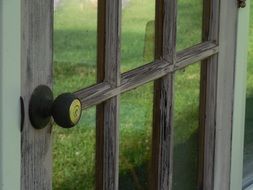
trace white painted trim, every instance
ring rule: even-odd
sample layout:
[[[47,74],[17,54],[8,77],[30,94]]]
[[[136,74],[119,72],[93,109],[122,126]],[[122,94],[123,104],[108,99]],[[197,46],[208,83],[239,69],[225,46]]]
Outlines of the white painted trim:
[[[21,91],[21,54],[20,36],[21,32],[21,0],[1,0],[0,3],[0,190],[20,190],[20,166],[21,160],[20,119],[20,106],[19,99]]]
[[[247,5],[245,9],[240,9],[238,15],[237,38],[236,60],[235,77],[234,105],[233,124],[232,144],[231,173],[231,181],[230,190],[238,190],[242,189],[242,183],[243,161],[244,137],[245,115],[246,90],[247,63],[248,47],[248,42],[249,20],[249,15],[250,1],[247,1]]]

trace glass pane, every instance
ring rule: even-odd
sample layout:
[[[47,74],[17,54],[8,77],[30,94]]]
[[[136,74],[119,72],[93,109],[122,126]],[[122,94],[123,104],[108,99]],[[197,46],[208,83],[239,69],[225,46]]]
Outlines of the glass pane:
[[[124,72],[153,61],[154,53],[154,30],[155,8],[155,0],[123,0],[122,7],[122,31],[121,54],[121,59],[122,57],[121,71]]]
[[[178,0],[178,12],[177,33],[177,50],[181,50],[192,46],[197,44],[201,42],[202,36],[202,18],[203,0]]]
[[[253,188],[253,50],[252,52],[253,44],[253,4],[251,4],[250,19],[250,29],[249,44],[248,61],[248,65],[247,86],[247,91],[246,108],[245,129],[244,154],[244,160],[243,181],[243,189],[248,189],[246,190]]]
[[[174,156],[173,160],[174,164],[173,177],[173,190],[196,190],[197,188],[198,169],[199,143],[199,139],[198,135],[199,131],[199,112],[200,72],[200,64],[195,64],[190,66],[185,70],[177,72],[175,79],[175,91],[174,120],[175,127],[174,132]]]
[[[245,135],[244,156],[244,160],[243,183],[243,187],[245,187],[249,186],[253,184],[253,129],[253,92],[251,88],[251,93],[247,96],[246,107],[246,112]]]
[[[54,95],[56,96],[64,92],[72,92],[95,83],[96,77],[96,42],[97,12],[96,2],[85,0],[54,0],[54,18],[54,77]],[[79,124],[75,128],[69,129],[63,129],[54,125],[53,132],[53,189],[60,190],[65,190],[94,189],[95,177],[95,122],[95,107],[84,112]]]
[[[96,138],[95,131],[95,126],[96,122],[95,117],[95,107],[84,112],[82,117],[78,125],[73,128],[69,129],[64,129],[54,125],[53,132],[53,190],[78,190],[82,189],[85,190],[89,190],[94,189],[95,185],[95,144]]]
[[[152,123],[153,93],[153,84],[149,84],[132,91],[128,92],[121,96],[121,107],[120,116],[121,120],[120,127],[120,144],[119,185],[120,190],[147,189],[148,189],[149,182],[151,154]]]
[[[96,1],[84,0],[54,0],[55,9],[54,14],[54,79],[56,84],[61,83],[60,89],[66,91],[75,91],[95,83],[96,79],[96,50],[97,42],[96,38],[97,24],[97,10]],[[58,88],[54,89],[58,95]],[[63,83],[58,81],[66,81]]]

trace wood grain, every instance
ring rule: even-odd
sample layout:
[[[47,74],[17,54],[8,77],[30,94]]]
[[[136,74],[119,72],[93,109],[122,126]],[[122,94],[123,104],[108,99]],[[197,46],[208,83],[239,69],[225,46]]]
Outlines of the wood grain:
[[[203,144],[201,148],[205,152],[202,156],[203,162],[202,160],[203,169],[202,173],[203,187],[198,187],[201,189],[211,190],[215,189],[230,190],[231,151],[232,126],[233,110],[233,96],[234,92],[235,64],[236,36],[237,16],[238,12],[236,2],[227,0],[222,1],[218,0],[209,0],[204,2],[203,40],[209,40],[216,41],[219,45],[219,54],[211,57],[202,62],[201,75],[201,100],[200,104],[201,118],[200,122],[203,136],[202,140]]]
[[[216,55],[202,61],[201,68],[200,91],[200,136],[199,134],[200,142],[200,146],[199,150],[200,154],[199,159],[199,170],[198,185],[198,189],[204,189],[209,190],[213,189],[214,185],[214,161],[215,143],[215,139],[216,101],[218,69],[218,55]],[[210,40],[213,41],[218,42],[219,28],[219,14],[220,8],[219,6],[220,0],[207,0],[203,2],[203,8],[202,41],[206,41]]]
[[[204,59],[211,56],[216,54],[219,50],[218,46],[212,42],[206,42],[199,44],[187,49],[181,51],[177,53],[177,62],[173,65],[163,59],[159,60],[153,62],[122,74],[121,75],[121,84],[117,87],[113,87],[107,82],[103,82],[81,90],[74,93],[82,100],[83,109],[96,105],[105,101],[115,96],[138,87],[142,85],[152,81],[160,78],[170,73],[176,72],[178,70],[183,69],[188,66]]]
[[[174,85],[174,73],[170,72],[161,78],[155,81],[154,86],[153,119],[152,148],[152,162],[151,171],[152,175],[151,182],[151,189],[156,190],[172,190],[173,157],[173,107]],[[177,20],[177,0],[171,0],[169,1],[165,0],[156,0],[156,6],[155,51],[155,58],[157,59],[161,58],[166,61],[173,66],[176,64],[176,42]]]
[[[51,138],[51,126],[41,130],[37,130],[32,127],[29,121],[28,114],[28,107],[31,94],[35,87],[41,84],[51,86],[52,82],[52,44],[53,4],[51,0],[22,0],[22,43],[21,41],[22,49],[22,77],[21,75],[22,87],[21,94],[24,99],[25,109],[25,115],[24,126],[21,138],[21,190],[52,190],[52,171]]]
[[[119,141],[118,137],[119,119],[119,96],[115,95],[107,99],[101,104],[97,106],[97,116],[96,149],[96,190],[118,190],[118,155]],[[98,82],[102,82],[109,85],[112,88],[117,88],[120,83],[120,27],[121,15],[121,0],[118,1],[114,0],[100,0],[98,3],[98,70]],[[107,89],[107,85],[102,88]],[[102,92],[100,99],[104,94]]]
[[[230,190],[230,183],[231,161],[232,134],[233,126],[233,112],[234,94],[234,90],[236,54],[236,41],[238,18],[238,10],[236,1],[224,0],[220,2],[220,15],[219,36],[220,52],[218,58],[217,85],[216,118],[215,144],[214,169],[214,189]]]

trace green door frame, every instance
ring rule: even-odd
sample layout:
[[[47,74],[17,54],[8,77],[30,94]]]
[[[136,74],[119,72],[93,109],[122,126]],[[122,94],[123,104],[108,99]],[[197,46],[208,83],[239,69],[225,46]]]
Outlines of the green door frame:
[[[244,137],[245,115],[246,90],[247,65],[248,47],[248,41],[249,21],[250,1],[247,1],[247,6],[243,9],[239,9],[238,16],[237,36],[236,55],[235,81],[234,100],[234,104],[233,127],[232,143],[231,174],[231,190],[238,190],[242,188],[242,183],[243,161]]]
[[[21,91],[21,47],[20,43],[21,29],[21,0],[1,0],[0,3],[0,64],[0,190],[16,190],[20,189],[20,167],[21,153],[20,146],[21,148],[20,127],[20,104],[19,99]]]

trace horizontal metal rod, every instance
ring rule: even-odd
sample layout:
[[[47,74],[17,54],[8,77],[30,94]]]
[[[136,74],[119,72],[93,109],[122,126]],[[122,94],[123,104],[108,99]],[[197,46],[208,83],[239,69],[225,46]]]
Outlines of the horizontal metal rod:
[[[160,78],[164,76],[169,73],[171,73],[184,68],[195,63],[205,59],[215,54],[219,51],[218,45],[213,42],[203,42],[192,47],[181,51],[177,53],[177,61],[175,65],[171,65],[170,63],[163,59],[159,60],[155,60],[155,61],[137,68],[128,72],[121,74],[121,83],[118,87],[112,88],[107,82],[103,82],[89,87],[76,92],[75,93],[80,99],[82,103],[83,109],[96,105],[103,102],[108,99],[125,92],[133,89],[142,85]]]

